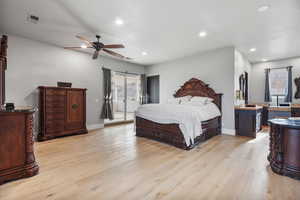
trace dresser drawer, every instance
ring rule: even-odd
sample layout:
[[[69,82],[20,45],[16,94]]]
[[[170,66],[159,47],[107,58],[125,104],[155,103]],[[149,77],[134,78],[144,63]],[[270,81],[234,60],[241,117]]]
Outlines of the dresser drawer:
[[[66,100],[65,96],[47,96],[46,99],[46,104],[53,103],[60,103],[65,104],[65,100]]]
[[[53,96],[57,95],[58,96],[62,96],[66,95],[66,91],[62,89],[61,90],[59,89],[47,89],[46,91],[46,95],[49,96]]]
[[[300,108],[296,107],[298,108],[292,107],[291,109],[291,113],[292,117],[300,117]]]
[[[65,107],[60,107],[46,106],[46,112],[49,113],[64,113],[65,111]]]
[[[53,136],[58,136],[63,135],[64,131],[63,133],[64,129],[46,129],[45,133],[46,137],[47,135],[51,136],[55,135]]]
[[[49,113],[47,114],[46,115],[46,119],[47,121],[58,120],[64,120],[65,118],[65,114],[63,113]]]
[[[59,132],[64,131],[64,120],[50,120],[52,121],[47,121],[46,126],[46,132],[48,133]]]
[[[65,108],[65,104],[60,102],[54,101],[53,102],[49,102],[46,104],[46,108]]]

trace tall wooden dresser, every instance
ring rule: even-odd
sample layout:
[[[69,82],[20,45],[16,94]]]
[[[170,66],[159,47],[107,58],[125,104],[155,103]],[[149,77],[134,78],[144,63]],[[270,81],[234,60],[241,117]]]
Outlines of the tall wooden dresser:
[[[39,86],[40,98],[39,108],[40,114],[40,129],[38,139],[40,141],[51,139],[56,137],[70,135],[87,133],[86,124],[86,89],[76,88],[53,87]]]

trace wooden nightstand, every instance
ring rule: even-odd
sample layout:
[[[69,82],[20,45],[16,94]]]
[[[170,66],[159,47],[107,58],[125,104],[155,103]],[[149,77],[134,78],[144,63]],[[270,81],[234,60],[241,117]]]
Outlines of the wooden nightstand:
[[[300,117],[300,106],[292,106],[291,109],[291,116],[294,117]]]
[[[235,107],[235,123],[236,135],[256,138],[256,133],[260,131],[262,127],[261,120],[262,113],[263,107],[259,106],[253,107],[247,107],[237,106],[239,107]]]

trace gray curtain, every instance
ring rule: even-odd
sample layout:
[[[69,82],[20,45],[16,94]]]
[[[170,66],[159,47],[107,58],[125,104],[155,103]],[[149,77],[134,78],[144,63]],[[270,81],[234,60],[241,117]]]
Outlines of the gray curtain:
[[[292,102],[292,97],[293,93],[292,88],[292,66],[288,66],[290,67],[287,67],[288,73],[288,85],[287,92],[285,98],[285,102]]]
[[[101,114],[101,118],[106,119],[114,120],[113,119],[112,105],[111,90],[111,71],[110,69],[102,68],[103,72],[103,90],[104,100]]]
[[[141,104],[147,104],[147,78],[145,74],[142,74],[141,77]]]
[[[270,88],[269,83],[269,77],[270,69],[266,69],[265,72],[265,94],[264,101],[267,102],[271,102]]]

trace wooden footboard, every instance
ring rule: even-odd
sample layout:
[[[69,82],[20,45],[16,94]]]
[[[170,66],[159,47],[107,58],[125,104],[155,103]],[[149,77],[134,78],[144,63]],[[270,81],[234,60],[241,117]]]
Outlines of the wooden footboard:
[[[144,137],[147,138],[166,143],[185,150],[189,150],[193,148],[201,142],[205,141],[214,136],[221,134],[221,117],[217,117],[213,119],[206,121],[202,122],[203,135],[196,137],[193,145],[187,146],[182,133],[180,129],[178,124],[162,124],[158,123],[138,117],[136,117],[136,136]]]

